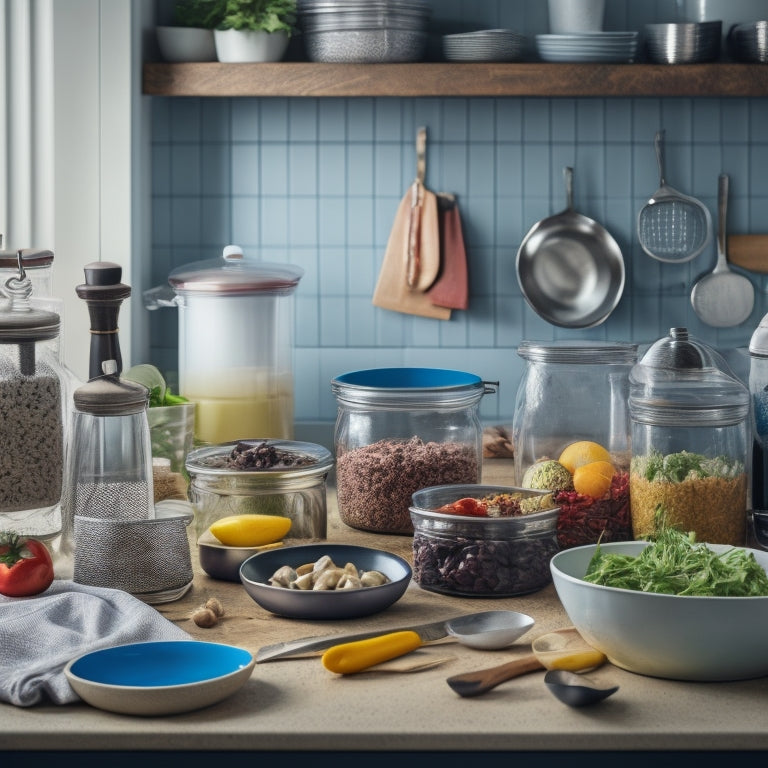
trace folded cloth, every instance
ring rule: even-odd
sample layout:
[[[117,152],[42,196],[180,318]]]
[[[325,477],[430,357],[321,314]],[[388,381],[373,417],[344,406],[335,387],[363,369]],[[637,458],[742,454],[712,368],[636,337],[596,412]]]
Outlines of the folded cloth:
[[[56,579],[44,593],[26,598],[9,598],[0,596],[0,700],[18,706],[26,707],[49,701],[56,704],[66,704],[78,701],[79,697],[70,686],[62,670],[71,659],[98,649],[135,642],[175,640],[194,640],[191,636],[141,600],[122,590],[84,585]]]

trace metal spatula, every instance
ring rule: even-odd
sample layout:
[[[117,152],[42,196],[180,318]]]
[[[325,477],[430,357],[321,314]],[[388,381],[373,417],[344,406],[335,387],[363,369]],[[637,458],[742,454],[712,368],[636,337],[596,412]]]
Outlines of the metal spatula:
[[[659,170],[660,182],[659,188],[639,212],[637,226],[640,245],[647,254],[660,261],[678,263],[689,261],[702,252],[712,239],[712,228],[711,215],[708,209],[701,201],[681,193],[667,184],[665,179],[664,130],[658,130],[654,142]]]
[[[719,178],[718,193],[718,217],[717,262],[713,271],[703,277],[694,284],[691,295],[691,301],[694,311],[703,322],[715,327],[729,327],[741,324],[750,316],[754,305],[754,287],[748,278],[731,270],[728,266],[726,252],[726,221],[729,178],[727,174],[721,174]]]

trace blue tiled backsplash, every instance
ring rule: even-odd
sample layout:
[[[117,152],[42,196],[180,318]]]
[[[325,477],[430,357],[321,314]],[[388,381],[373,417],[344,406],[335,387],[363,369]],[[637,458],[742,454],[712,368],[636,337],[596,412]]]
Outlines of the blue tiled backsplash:
[[[443,98],[411,99],[153,98],[152,280],[161,285],[175,266],[217,256],[225,244],[236,243],[267,261],[289,261],[307,270],[295,293],[295,388],[297,432],[332,423],[337,412],[329,381],[340,373],[361,368],[406,365],[458,368],[501,383],[497,394],[483,397],[480,416],[485,424],[510,423],[523,365],[515,350],[520,340],[591,339],[651,343],[681,325],[700,339],[724,351],[743,349],[767,308],[765,276],[747,272],[756,289],[753,314],[739,327],[717,329],[703,324],[692,310],[689,292],[698,277],[715,268],[716,242],[692,261],[677,265],[656,261],[641,251],[636,234],[636,214],[660,184],[653,141],[659,127],[666,130],[666,176],[669,184],[706,202],[717,224],[717,180],[721,171],[730,175],[729,233],[768,232],[768,99],[726,98]],[[374,308],[371,300],[397,204],[415,175],[415,136],[420,125],[428,128],[426,186],[458,196],[469,260],[470,302],[468,311],[455,311],[448,322]],[[626,285],[619,305],[603,324],[589,330],[567,330],[547,324],[526,304],[516,280],[515,255],[526,232],[537,220],[565,209],[563,167],[574,167],[574,207],[604,225],[621,246],[626,266]],[[547,30],[544,0],[478,2],[436,1],[434,18],[471,20],[474,27],[510,27],[530,34]],[[669,21],[675,2],[608,1],[606,29],[639,29],[645,21]],[[177,367],[177,328],[175,311],[153,311],[150,359],[172,378]],[[737,351],[733,361],[737,371],[745,358]]]

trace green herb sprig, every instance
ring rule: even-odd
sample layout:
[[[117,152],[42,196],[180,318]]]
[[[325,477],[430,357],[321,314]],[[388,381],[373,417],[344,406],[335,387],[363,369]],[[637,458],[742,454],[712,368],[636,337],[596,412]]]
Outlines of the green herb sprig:
[[[637,556],[602,552],[599,545],[589,564],[583,580],[596,584],[646,592],[686,596],[730,596],[743,597],[768,596],[768,575],[750,551],[735,547],[717,554],[703,543],[697,543],[692,532],[684,533],[666,524],[663,510],[657,509],[657,527],[647,547]]]

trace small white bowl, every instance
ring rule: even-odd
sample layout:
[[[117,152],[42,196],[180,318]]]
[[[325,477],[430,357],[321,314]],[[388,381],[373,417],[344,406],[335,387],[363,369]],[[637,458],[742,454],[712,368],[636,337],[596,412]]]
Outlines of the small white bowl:
[[[86,703],[103,710],[132,715],[165,715],[186,712],[209,706],[233,694],[250,678],[255,662],[252,653],[235,646],[191,640],[131,643],[102,649],[84,654],[68,662],[64,669],[65,676],[74,690]]]
[[[216,61],[216,51],[213,30],[189,27],[159,26],[156,29],[156,37],[161,55],[166,62],[187,62]]]

